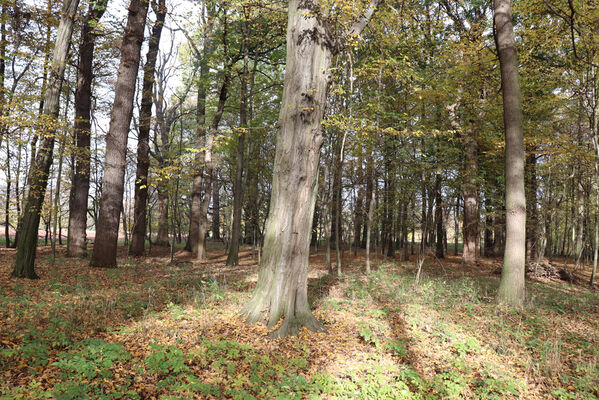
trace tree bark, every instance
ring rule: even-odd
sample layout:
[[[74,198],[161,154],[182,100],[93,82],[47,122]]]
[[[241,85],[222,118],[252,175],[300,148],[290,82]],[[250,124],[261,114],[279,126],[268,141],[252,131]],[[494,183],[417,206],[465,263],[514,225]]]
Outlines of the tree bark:
[[[439,170],[436,175],[435,190],[435,210],[436,232],[436,257],[440,259],[444,257],[444,233],[443,214],[442,203],[441,180],[441,173]]]
[[[67,249],[67,257],[82,257],[86,255],[86,243],[87,211],[90,180],[90,168],[91,154],[90,150],[91,136],[91,115],[93,71],[93,60],[95,45],[95,39],[94,28],[104,14],[108,0],[98,0],[94,3],[91,3],[82,28],[79,56],[77,87],[75,94],[75,118],[74,127],[76,148],[74,157],[75,163],[75,171],[69,201],[69,223]]]
[[[148,2],[144,0],[131,0],[128,15],[128,20],[121,48],[121,62],[115,87],[115,98],[111,114],[110,126],[106,139],[106,154],[98,223],[96,229],[96,237],[92,256],[91,265],[97,267],[115,267],[117,263],[117,251],[119,218],[122,206],[124,187],[124,177],[126,165],[126,158],[128,134],[132,117],[137,76],[139,67],[141,49],[146,18],[148,10]]]
[[[134,216],[130,249],[130,253],[135,256],[143,256],[145,249],[145,241],[147,221],[148,181],[148,175],[150,162],[149,157],[149,135],[151,124],[153,97],[153,90],[155,79],[156,65],[162,31],[166,15],[165,1],[161,0],[155,10],[156,20],[152,28],[152,32],[149,40],[146,61],[143,69],[144,73],[143,79],[137,152],[137,167],[135,185]]]
[[[316,193],[320,152],[323,141],[322,120],[325,111],[327,91],[330,82],[331,62],[335,48],[334,41],[324,19],[317,17],[320,12],[320,3],[300,0],[290,0],[288,9],[287,56],[285,79],[279,121],[280,129],[277,137],[271,201],[265,233],[264,251],[257,284],[253,297],[244,310],[248,322],[264,321],[268,327],[273,327],[283,318],[281,326],[273,332],[273,336],[284,336],[297,333],[302,326],[316,331],[323,328],[310,311],[307,295],[307,283],[310,237]],[[369,9],[350,31],[351,35],[359,34],[372,15],[378,1],[374,1]]]
[[[536,167],[537,161],[535,149],[531,147],[530,152],[526,158],[525,172],[526,178],[527,212],[527,218],[528,222],[526,226],[526,245],[527,259],[530,263],[536,258],[538,246],[538,231],[537,227],[538,223],[537,206],[537,169]]]
[[[478,213],[479,205],[478,186],[477,182],[478,166],[478,143],[476,138],[471,136],[466,135],[464,138],[465,142],[465,170],[464,193],[463,240],[463,263],[466,265],[474,265],[478,260],[479,255],[477,249],[477,243],[479,239],[479,217]]]
[[[43,139],[36,157],[32,162],[29,178],[29,190],[24,210],[17,247],[16,262],[11,276],[34,279],[38,277],[34,268],[40,216],[48,181],[49,172],[53,159],[53,152],[56,130],[56,121],[59,111],[59,101],[73,28],[75,16],[78,8],[79,0],[64,0],[61,18],[57,33],[52,62],[48,79],[48,84],[44,98],[44,106],[40,123],[41,135]]]
[[[521,98],[517,58],[513,28],[510,0],[494,0],[494,23],[500,64],[503,99],[505,138],[506,220],[506,241],[502,274],[497,296],[497,302],[518,307],[523,305],[525,297],[526,218],[526,201],[524,179],[524,153]]]
[[[237,155],[234,186],[233,187],[233,216],[231,238],[226,265],[231,266],[239,265],[239,245],[241,233],[241,216],[243,197],[243,177],[245,146],[245,140],[248,124],[247,113],[248,91],[249,65],[249,47],[248,43],[250,34],[250,24],[247,6],[243,10],[245,18],[243,32],[243,69],[241,78],[240,103],[240,133],[238,137]]]
[[[206,125],[206,99],[208,87],[207,81],[210,70],[208,60],[212,52],[211,35],[211,22],[213,15],[213,10],[209,8],[203,36],[203,52],[200,56],[200,79],[199,79],[196,109],[196,117],[197,129],[196,146],[197,150],[193,175],[192,190],[192,196],[190,210],[190,220],[189,235],[185,249],[197,255],[200,247],[200,226],[202,207],[202,195],[205,185],[204,178],[206,174],[205,167],[205,149],[207,145]]]

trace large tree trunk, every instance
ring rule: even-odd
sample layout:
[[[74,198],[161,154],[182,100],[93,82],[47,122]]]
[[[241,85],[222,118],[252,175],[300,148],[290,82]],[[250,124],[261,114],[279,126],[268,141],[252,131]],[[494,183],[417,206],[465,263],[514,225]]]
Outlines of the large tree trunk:
[[[494,0],[494,22],[496,31],[502,83],[505,135],[506,222],[506,241],[502,274],[497,296],[497,302],[515,306],[523,306],[525,295],[526,218],[526,201],[524,183],[524,153],[521,99],[517,59],[511,10],[510,0]]]
[[[143,256],[145,249],[145,241],[147,221],[148,180],[149,164],[149,135],[151,124],[153,97],[153,90],[155,79],[155,72],[160,40],[166,15],[165,1],[161,0],[156,10],[156,18],[149,41],[143,79],[137,152],[137,167],[135,185],[134,216],[130,249],[130,253],[135,256]]]
[[[115,87],[115,99],[111,114],[110,126],[106,139],[106,154],[99,216],[96,231],[96,237],[92,257],[91,265],[98,267],[112,267],[116,266],[119,220],[123,198],[128,134],[132,117],[137,76],[139,67],[141,49],[145,24],[149,2],[142,0],[131,0],[128,16],[128,20],[121,48],[121,62]]]
[[[79,58],[77,88],[75,94],[75,117],[74,128],[76,149],[75,154],[75,171],[69,201],[69,222],[67,252],[67,256],[74,257],[85,257],[86,245],[87,211],[90,180],[90,166],[91,154],[90,150],[91,130],[91,117],[93,70],[93,59],[95,44],[95,36],[93,29],[104,14],[108,0],[100,0],[91,4],[82,28]]]
[[[17,247],[16,260],[12,276],[33,279],[37,278],[34,268],[41,210],[47,186],[49,172],[53,158],[53,152],[56,130],[56,121],[59,111],[59,101],[66,65],[67,57],[73,29],[74,20],[80,0],[64,0],[61,18],[57,33],[47,90],[44,96],[44,106],[39,128],[44,130],[40,134],[43,139],[36,157],[32,162],[29,178],[29,190],[25,206]]]
[[[320,6],[297,0],[289,0],[287,44],[287,59],[283,98],[279,117],[280,129],[277,138],[270,209],[266,226],[262,262],[257,286],[253,297],[244,311],[250,324],[262,320],[272,329],[282,317],[284,322],[273,335],[280,336],[297,333],[300,327],[305,326],[313,330],[321,330],[322,326],[313,316],[308,305],[307,290],[307,281],[309,250],[309,242],[316,192],[320,150],[323,140],[321,124],[326,106],[326,96],[330,79],[330,69],[333,53],[328,30],[323,21],[315,16]]]
[[[264,251],[257,285],[253,297],[244,310],[248,322],[264,321],[271,329],[284,317],[283,323],[272,335],[281,336],[297,333],[302,326],[316,331],[323,328],[310,311],[307,295],[307,283],[310,237],[317,186],[320,151],[323,142],[322,121],[326,105],[326,97],[330,80],[330,68],[333,55],[333,39],[324,20],[316,16],[320,13],[320,3],[290,0],[288,9],[287,56],[284,90],[279,118],[280,130],[277,138],[271,202],[265,233]],[[377,0],[349,34],[359,34],[370,18],[378,1]]]

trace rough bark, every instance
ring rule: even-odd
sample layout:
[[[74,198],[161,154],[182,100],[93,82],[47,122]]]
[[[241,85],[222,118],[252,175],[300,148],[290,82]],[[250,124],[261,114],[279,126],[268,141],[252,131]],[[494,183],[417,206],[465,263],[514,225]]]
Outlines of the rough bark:
[[[244,310],[248,322],[264,321],[269,327],[273,327],[283,318],[282,324],[272,335],[277,336],[296,334],[301,327],[316,330],[322,329],[322,325],[315,319],[309,308],[307,294],[307,283],[310,235],[317,187],[320,150],[323,142],[322,121],[326,105],[326,97],[330,80],[330,69],[334,48],[334,41],[324,20],[317,17],[321,5],[301,0],[289,0],[286,73],[279,122],[280,128],[277,138],[273,177],[272,196],[265,233],[264,251],[257,285],[253,297]],[[350,32],[358,35],[375,11],[369,9],[367,19],[361,18]]]
[[[134,215],[130,253],[135,256],[143,256],[145,249],[145,241],[147,221],[148,180],[149,164],[149,135],[151,124],[153,97],[153,90],[155,79],[156,65],[162,31],[166,15],[165,0],[160,0],[158,6],[154,8],[156,18],[149,41],[143,79],[137,152],[137,165],[135,185]]]
[[[69,201],[69,228],[68,233],[67,256],[74,257],[82,257],[86,255],[86,243],[87,211],[90,180],[90,167],[91,153],[90,149],[91,131],[91,115],[93,71],[93,60],[95,45],[95,39],[94,28],[104,14],[108,0],[99,0],[91,3],[82,28],[78,67],[77,88],[75,94],[75,117],[74,128],[76,150],[74,157],[75,163],[73,181]]]
[[[73,28],[75,16],[78,8],[79,0],[64,0],[61,17],[57,33],[46,91],[44,95],[44,107],[41,117],[40,126],[42,141],[38,152],[32,163],[28,180],[29,184],[29,190],[24,210],[17,247],[16,261],[12,275],[16,277],[33,279],[37,278],[34,268],[41,210],[47,186],[49,171],[52,163],[56,129],[56,121],[59,111],[59,101]]]
[[[497,295],[497,302],[515,306],[523,306],[525,295],[526,218],[526,201],[524,179],[524,155],[522,111],[518,68],[510,0],[494,0],[494,23],[500,64],[503,99],[505,137],[506,225],[506,241],[501,279]]]
[[[140,59],[140,53],[148,7],[148,2],[144,0],[131,0],[128,15],[128,20],[121,47],[121,59],[115,89],[115,98],[111,114],[110,126],[106,139],[106,150],[103,181],[99,215],[96,231],[96,238],[92,256],[91,265],[97,267],[116,267],[119,220],[123,198],[128,134],[132,117],[137,77]]]

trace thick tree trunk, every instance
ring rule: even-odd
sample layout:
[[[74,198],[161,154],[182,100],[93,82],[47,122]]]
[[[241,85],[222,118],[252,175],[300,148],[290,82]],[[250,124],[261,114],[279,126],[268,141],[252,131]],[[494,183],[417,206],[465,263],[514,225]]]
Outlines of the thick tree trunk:
[[[132,117],[137,76],[139,67],[140,53],[149,1],[141,0],[132,0],[129,9],[127,25],[121,47],[121,62],[115,87],[115,98],[112,110],[109,130],[106,139],[106,152],[99,217],[96,229],[96,237],[92,256],[91,265],[97,267],[115,267],[117,263],[117,250],[119,219],[123,198],[128,134]]]
[[[143,256],[145,249],[145,242],[146,230],[148,190],[149,154],[149,135],[151,124],[153,97],[153,90],[155,79],[155,72],[160,40],[166,15],[165,0],[159,0],[158,9],[154,10],[156,18],[149,41],[143,79],[137,152],[137,166],[135,186],[134,216],[130,249],[130,253],[135,256]]]
[[[79,58],[77,88],[75,94],[75,117],[74,128],[76,149],[74,157],[75,161],[73,181],[69,201],[69,228],[68,233],[67,256],[74,257],[84,257],[86,253],[87,210],[90,181],[90,169],[91,153],[90,149],[91,135],[91,115],[93,71],[93,61],[95,42],[94,28],[104,14],[108,0],[100,0],[90,5],[89,10],[83,24],[79,52]]]
[[[39,132],[43,138],[37,156],[32,162],[29,178],[29,190],[23,215],[17,247],[16,262],[12,273],[13,277],[29,278],[33,279],[37,278],[34,268],[40,216],[48,181],[48,177],[53,158],[53,152],[56,129],[56,121],[59,111],[59,102],[66,64],[67,56],[72,34],[74,21],[78,6],[79,0],[64,0],[61,18],[57,33],[47,90],[44,96],[44,107],[40,122],[43,132]]]
[[[516,50],[513,28],[510,0],[494,0],[494,21],[500,65],[503,99],[506,150],[505,151],[506,209],[506,241],[502,274],[497,296],[497,302],[515,306],[522,306],[525,298],[525,267],[526,245],[526,200],[524,182],[524,153],[521,98]]]

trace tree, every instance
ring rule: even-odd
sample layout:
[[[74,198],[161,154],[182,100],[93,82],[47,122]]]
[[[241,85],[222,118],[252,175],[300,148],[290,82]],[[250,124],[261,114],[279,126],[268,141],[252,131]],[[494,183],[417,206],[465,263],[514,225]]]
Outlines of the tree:
[[[140,121],[137,152],[137,167],[135,185],[135,195],[134,218],[132,237],[130,248],[131,254],[137,256],[143,255],[145,247],[145,241],[147,216],[146,212],[148,195],[149,149],[149,135],[151,124],[153,97],[153,90],[155,79],[155,73],[161,35],[166,15],[165,0],[159,0],[159,5],[154,0],[152,5],[156,18],[149,41],[143,79],[141,107],[140,112]]]
[[[93,66],[95,42],[96,36],[94,32],[95,27],[104,14],[108,0],[98,0],[90,3],[88,12],[83,23],[79,53],[79,59],[77,83],[77,88],[75,94],[75,120],[74,127],[76,148],[75,153],[75,169],[69,202],[69,222],[67,255],[73,257],[81,257],[85,255],[86,245],[87,210],[90,179],[90,166],[91,116],[92,94]]]
[[[257,285],[253,296],[243,312],[247,317],[247,322],[252,323],[263,320],[271,329],[284,317],[282,325],[274,332],[272,336],[284,336],[297,333],[301,327],[319,331],[323,328],[310,311],[307,295],[307,279],[310,238],[318,178],[320,151],[323,142],[322,121],[326,106],[326,98],[331,76],[331,62],[340,45],[332,33],[326,19],[320,16],[320,3],[297,0],[290,0],[288,10],[287,47],[286,69],[282,101],[279,118],[280,129],[277,137],[271,202],[265,232],[262,261]],[[373,0],[361,16],[351,27],[341,40],[359,35],[369,22],[380,0]]]
[[[524,159],[523,122],[517,57],[515,43],[510,0],[494,0],[494,24],[496,35],[496,43],[499,56],[503,97],[503,107],[505,138],[505,167],[506,231],[506,240],[502,273],[500,284],[497,295],[497,302],[515,306],[522,306],[525,298],[526,222],[526,200],[524,182]]]
[[[131,0],[128,13],[128,20],[121,48],[121,60],[115,88],[115,98],[111,114],[110,126],[106,139],[106,151],[100,210],[96,232],[96,237],[92,256],[91,265],[98,267],[112,267],[116,266],[119,218],[122,209],[128,133],[132,117],[137,75],[146,17],[148,10],[148,2],[144,0]]]
[[[12,273],[13,277],[37,279],[34,267],[41,209],[43,204],[48,181],[49,172],[53,159],[53,153],[59,109],[59,102],[75,18],[78,7],[79,0],[64,0],[61,17],[52,58],[44,100],[43,112],[39,121],[39,130],[43,138],[38,152],[31,166],[29,176],[29,190],[20,228],[15,265]]]

